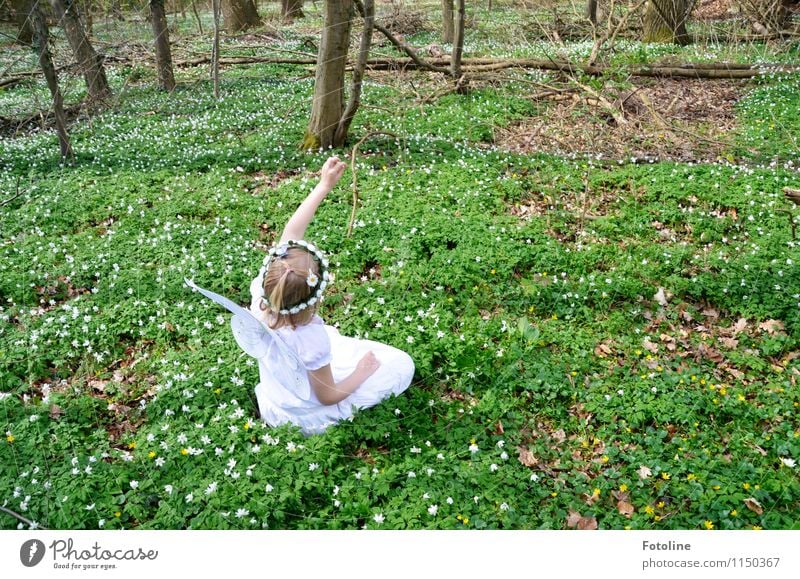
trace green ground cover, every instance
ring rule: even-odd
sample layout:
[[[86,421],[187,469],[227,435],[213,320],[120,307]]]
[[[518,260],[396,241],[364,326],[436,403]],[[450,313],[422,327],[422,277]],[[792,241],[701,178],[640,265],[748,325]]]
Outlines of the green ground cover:
[[[253,392],[258,368],[234,345],[225,314],[184,287],[184,276],[244,303],[266,248],[314,182],[313,174],[330,152],[300,153],[313,82],[292,67],[261,65],[223,71],[222,100],[214,101],[205,75],[188,68],[174,95],[157,94],[130,69],[116,69],[119,106],[71,127],[76,163],[62,167],[52,132],[6,137],[0,141],[0,266],[0,504],[48,528],[382,528],[561,529],[577,514],[605,529],[797,529],[800,489],[795,461],[800,459],[798,338],[800,334],[800,254],[789,220],[798,217],[781,190],[797,184],[800,95],[797,77],[764,76],[739,105],[736,141],[723,163],[631,163],[621,160],[513,154],[493,146],[494,130],[548,110],[530,103],[524,82],[448,95],[421,106],[406,92],[376,77],[368,84],[352,136],[384,130],[361,145],[357,170],[362,201],[352,236],[345,235],[351,208],[348,174],[320,209],[308,235],[328,251],[336,278],[320,314],[344,333],[387,342],[411,352],[418,370],[410,390],[316,437],[304,438],[293,427],[269,428],[260,422]],[[0,93],[0,103],[23,107],[41,87],[28,84]],[[3,516],[0,526],[13,529],[18,521]]]

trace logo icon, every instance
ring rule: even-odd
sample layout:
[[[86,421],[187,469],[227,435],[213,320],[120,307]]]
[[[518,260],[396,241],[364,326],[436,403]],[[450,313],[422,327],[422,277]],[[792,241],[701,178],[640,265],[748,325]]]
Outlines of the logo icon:
[[[23,565],[27,567],[33,567],[40,563],[45,554],[45,546],[43,542],[37,539],[31,539],[23,543],[20,549],[20,559]]]

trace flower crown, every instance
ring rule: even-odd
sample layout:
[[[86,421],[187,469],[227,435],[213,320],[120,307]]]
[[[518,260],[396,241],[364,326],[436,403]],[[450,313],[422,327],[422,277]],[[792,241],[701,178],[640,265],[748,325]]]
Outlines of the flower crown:
[[[270,266],[275,260],[284,258],[291,247],[301,247],[314,257],[319,264],[320,275],[315,274],[310,268],[307,273],[306,280],[307,285],[315,290],[307,299],[290,307],[278,310],[279,314],[286,315],[299,313],[321,300],[324,291],[330,281],[330,275],[328,269],[329,263],[323,252],[315,246],[303,240],[290,240],[272,247],[265,258],[260,272],[261,282],[261,299],[269,308],[274,310],[264,292],[264,281]]]

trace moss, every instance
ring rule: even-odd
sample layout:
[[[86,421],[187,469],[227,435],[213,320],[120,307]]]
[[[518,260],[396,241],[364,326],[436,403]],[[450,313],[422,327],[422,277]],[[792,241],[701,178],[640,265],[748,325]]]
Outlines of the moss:
[[[305,132],[303,140],[300,146],[301,149],[306,150],[318,150],[321,145],[320,137],[316,134],[307,129]]]

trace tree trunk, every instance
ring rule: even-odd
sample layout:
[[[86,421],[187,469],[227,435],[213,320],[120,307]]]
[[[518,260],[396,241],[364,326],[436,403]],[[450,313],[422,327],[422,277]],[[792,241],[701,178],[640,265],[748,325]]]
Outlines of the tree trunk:
[[[229,34],[233,34],[238,33],[261,24],[261,20],[258,14],[253,0],[222,0],[222,11],[225,31]]]
[[[211,73],[213,85],[213,92],[215,99],[219,99],[219,64],[220,58],[219,54],[220,40],[220,0],[212,0],[213,20],[214,31],[212,49],[212,62]]]
[[[82,20],[88,37],[93,34],[93,25],[92,4],[92,0],[83,0],[81,3],[81,12]]]
[[[373,32],[375,14],[374,7],[374,0],[364,0],[364,14],[363,12],[364,23],[357,61],[353,69],[349,100],[346,108],[339,122],[334,138],[334,146],[340,146],[344,144],[347,138],[350,125],[359,107],[362,88],[362,80],[369,54]]]
[[[344,108],[344,80],[353,11],[353,0],[324,0],[324,25],[318,51],[312,110],[308,127],[302,144],[302,148],[311,150],[335,146],[334,139],[336,130],[342,117]]]
[[[49,49],[49,31],[45,18],[38,0],[31,0],[29,16],[33,31],[33,45],[38,54],[39,62],[47,82],[48,87],[52,95],[57,134],[59,139],[61,155],[63,159],[71,158],[73,155],[67,130],[63,108],[63,101],[56,72]]]
[[[451,56],[451,74],[460,92],[463,88],[461,81],[462,73],[461,69],[462,63],[464,34],[465,20],[465,0],[458,0],[457,5],[456,23],[453,48]]]
[[[49,0],[57,17],[61,22],[68,40],[72,48],[73,53],[81,68],[86,84],[89,97],[95,100],[101,100],[108,97],[111,93],[101,58],[96,52],[87,37],[76,7],[73,0]]]
[[[156,64],[159,89],[170,92],[174,90],[175,86],[171,54],[168,26],[164,6],[164,0],[150,0],[149,3],[151,15],[151,23],[155,41]]]
[[[597,16],[598,0],[588,0],[586,8],[586,16],[589,20],[594,28],[597,24]]]
[[[442,0],[443,24],[442,42],[450,44],[453,43],[454,35],[454,19],[453,0]]]
[[[281,0],[282,4],[282,20],[289,22],[297,18],[304,18],[303,7],[303,0]]]
[[[202,22],[200,17],[196,6],[197,2],[196,0],[192,0],[191,7],[197,22],[199,32],[202,36],[203,32]]]
[[[17,26],[17,36],[16,41],[21,44],[29,45],[32,43],[34,33],[30,17],[29,19],[30,8],[27,0],[11,0],[11,10],[14,16]]]
[[[647,5],[644,17],[644,42],[655,43],[672,43],[682,45],[691,44],[691,39],[686,28],[686,22],[695,3],[691,0],[650,0]]]

